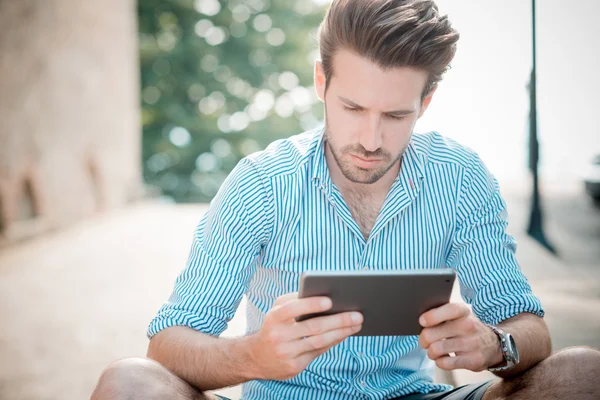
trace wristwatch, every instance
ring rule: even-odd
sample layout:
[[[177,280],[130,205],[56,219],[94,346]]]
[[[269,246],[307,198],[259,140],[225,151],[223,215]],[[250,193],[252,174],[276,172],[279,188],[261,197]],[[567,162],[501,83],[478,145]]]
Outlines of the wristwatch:
[[[496,372],[503,371],[507,370],[513,367],[519,363],[519,356],[517,348],[514,340],[512,336],[495,326],[486,324],[499,338],[500,349],[502,353],[505,363],[504,365],[489,367],[488,370],[492,372]]]

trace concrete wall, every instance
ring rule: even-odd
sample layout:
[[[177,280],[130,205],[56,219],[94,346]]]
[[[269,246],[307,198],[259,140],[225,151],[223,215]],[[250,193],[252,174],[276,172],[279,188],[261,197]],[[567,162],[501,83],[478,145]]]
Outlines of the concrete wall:
[[[141,133],[139,119],[139,83],[136,14],[135,0],[76,1],[68,0],[0,0],[0,243],[11,242],[47,229],[67,225],[95,212],[120,206],[139,196],[141,184]]]

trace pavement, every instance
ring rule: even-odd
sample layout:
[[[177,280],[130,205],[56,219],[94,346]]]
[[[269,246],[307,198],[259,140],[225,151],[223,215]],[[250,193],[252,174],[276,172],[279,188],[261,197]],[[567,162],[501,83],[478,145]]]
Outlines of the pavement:
[[[3,322],[0,332],[0,400],[71,400],[88,399],[104,366],[119,358],[144,355],[147,347],[145,332],[148,323],[170,293],[174,280],[185,264],[194,227],[206,209],[206,205],[175,205],[147,201],[129,208],[97,216],[68,229],[0,250],[0,312]],[[547,312],[546,319],[551,331],[555,350],[574,345],[600,346],[600,211],[576,196],[547,203],[548,232],[561,252],[561,258],[555,258],[535,242],[521,233],[527,219],[527,201],[525,196],[512,196],[508,200],[511,219],[510,230],[519,242],[518,258],[536,293],[542,300]],[[461,371],[454,376],[460,384],[485,379],[488,375]],[[244,317],[238,312],[225,335],[243,334]],[[236,399],[239,395],[239,387],[219,392]]]

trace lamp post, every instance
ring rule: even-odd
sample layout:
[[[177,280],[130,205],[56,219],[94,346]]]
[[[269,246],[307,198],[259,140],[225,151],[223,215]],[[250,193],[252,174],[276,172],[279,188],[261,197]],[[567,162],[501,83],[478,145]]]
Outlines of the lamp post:
[[[528,234],[551,252],[556,253],[555,249],[548,241],[545,236],[543,228],[543,215],[541,207],[541,201],[539,189],[538,164],[539,160],[539,144],[537,134],[537,108],[536,73],[536,1],[532,0],[532,68],[528,87],[530,94],[529,134],[529,168],[532,174],[532,198],[529,223],[527,231]]]

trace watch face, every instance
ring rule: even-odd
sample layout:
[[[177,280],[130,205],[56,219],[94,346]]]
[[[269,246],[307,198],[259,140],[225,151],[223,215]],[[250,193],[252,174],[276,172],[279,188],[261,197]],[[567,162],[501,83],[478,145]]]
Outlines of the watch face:
[[[519,354],[514,340],[512,336],[513,335],[509,335],[510,349],[513,355],[515,364],[519,363]]]

